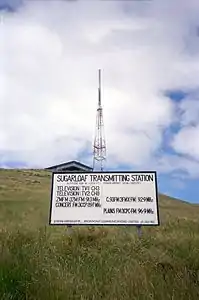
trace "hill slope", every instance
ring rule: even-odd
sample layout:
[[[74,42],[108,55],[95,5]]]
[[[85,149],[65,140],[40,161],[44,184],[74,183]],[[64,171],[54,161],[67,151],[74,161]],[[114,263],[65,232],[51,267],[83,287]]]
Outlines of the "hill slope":
[[[160,227],[144,228],[142,238],[137,238],[135,227],[96,227],[75,228],[72,236],[66,235],[66,228],[48,227],[48,223],[50,196],[51,174],[44,171],[20,170],[0,170],[0,299],[4,300],[13,299],[19,300],[26,299],[57,299],[61,300],[74,299],[88,300],[92,299],[117,300],[149,300],[186,300],[199,299],[199,206],[191,204],[160,195],[160,215],[162,224]]]
[[[0,226],[12,226],[16,227],[16,223],[22,226],[35,226],[39,227],[48,224],[48,219],[50,199],[51,179],[51,173],[46,171],[20,170],[0,170]],[[195,205],[171,198],[164,195],[159,195],[160,213],[160,218],[162,223],[176,217],[178,218],[199,219],[199,205]]]

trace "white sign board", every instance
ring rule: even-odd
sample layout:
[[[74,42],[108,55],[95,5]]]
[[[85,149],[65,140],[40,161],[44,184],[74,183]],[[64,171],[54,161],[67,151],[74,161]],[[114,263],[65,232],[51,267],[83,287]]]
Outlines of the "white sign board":
[[[51,205],[50,210],[50,225],[159,225],[158,201],[157,184],[157,177],[156,172],[96,172],[82,173],[54,172],[52,176]]]

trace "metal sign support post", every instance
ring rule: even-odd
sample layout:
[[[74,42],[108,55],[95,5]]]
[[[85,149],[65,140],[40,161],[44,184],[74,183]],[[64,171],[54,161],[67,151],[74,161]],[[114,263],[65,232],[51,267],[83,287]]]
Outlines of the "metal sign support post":
[[[139,238],[141,238],[142,234],[142,225],[137,225],[137,233]]]
[[[67,230],[66,234],[70,236],[71,235],[73,234],[73,230],[72,225],[67,225]]]

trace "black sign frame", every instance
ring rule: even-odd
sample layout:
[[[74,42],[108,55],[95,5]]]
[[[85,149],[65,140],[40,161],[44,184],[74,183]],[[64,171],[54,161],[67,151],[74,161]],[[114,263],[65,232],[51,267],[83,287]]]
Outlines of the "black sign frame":
[[[132,226],[141,227],[145,226],[149,227],[160,226],[160,222],[159,203],[158,184],[157,181],[157,171],[103,171],[105,172],[99,171],[92,171],[94,172],[86,171],[79,171],[81,172],[75,171],[63,171],[59,170],[61,171],[52,171],[51,188],[50,211],[49,212],[49,225],[52,226],[69,226],[67,227],[76,226]],[[157,212],[156,210],[157,216],[157,224],[128,224],[130,223],[124,224],[116,224],[118,223],[112,224],[108,224],[104,223],[100,224],[100,223],[95,224],[91,223],[77,224],[73,224],[65,223],[55,224],[51,223],[52,206],[53,196],[54,179],[54,175],[59,174],[74,174],[74,173],[79,175],[94,174],[100,174],[104,173],[109,174],[126,174],[124,173],[133,174],[146,174],[144,173],[150,174],[154,174],[155,176],[155,186],[156,202],[156,206]]]

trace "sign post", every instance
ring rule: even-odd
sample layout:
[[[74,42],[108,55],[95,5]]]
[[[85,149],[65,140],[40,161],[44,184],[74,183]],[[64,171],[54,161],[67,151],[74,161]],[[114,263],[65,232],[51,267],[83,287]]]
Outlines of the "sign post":
[[[67,226],[82,225],[132,225],[137,226],[139,237],[141,234],[141,226],[159,226],[159,220],[158,198],[157,183],[157,177],[156,172],[149,171],[143,172],[77,172],[54,172],[52,175],[51,202],[50,208],[49,225],[63,225]]]
[[[137,228],[138,237],[141,238],[142,232],[142,226],[140,225],[138,225]]]
[[[72,225],[67,225],[67,233],[66,231],[67,235],[72,235],[73,231]]]

